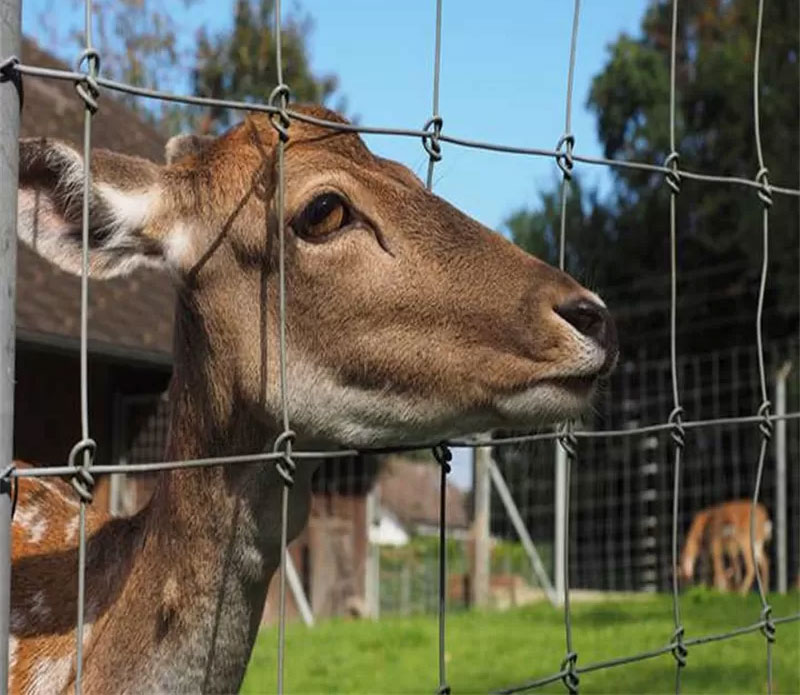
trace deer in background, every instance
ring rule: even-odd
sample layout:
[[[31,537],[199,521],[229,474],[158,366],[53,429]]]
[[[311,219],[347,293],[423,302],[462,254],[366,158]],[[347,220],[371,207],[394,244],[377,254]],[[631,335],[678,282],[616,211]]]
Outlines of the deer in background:
[[[723,503],[701,510],[694,517],[686,537],[680,563],[680,575],[687,581],[693,581],[696,563],[701,556],[708,556],[711,560],[713,586],[721,591],[736,590],[745,595],[753,585],[756,570],[750,547],[750,525],[752,506],[751,500],[737,500]],[[769,588],[769,561],[766,551],[766,544],[771,540],[772,524],[765,506],[759,503],[756,507],[755,518],[755,558],[765,587]]]
[[[500,427],[527,427],[573,417],[586,410],[598,380],[612,369],[618,352],[614,325],[602,301],[565,274],[537,260],[427,191],[407,168],[373,155],[356,135],[294,121],[285,155],[285,206],[289,418],[297,438],[294,448],[375,447],[429,441]],[[112,277],[145,265],[166,268],[178,286],[168,460],[261,452],[281,433],[279,361],[276,133],[266,116],[252,116],[219,138],[180,137],[169,142],[166,166],[106,151],[93,152],[90,210],[90,273],[93,278]],[[88,516],[84,687],[87,692],[235,692],[241,683],[262,615],[268,582],[280,562],[280,500],[283,484],[273,464],[253,464],[162,472],[150,503],[132,518],[112,519],[95,509]],[[57,693],[73,686],[77,550],[76,501],[65,483],[22,479],[13,530],[11,691]],[[69,272],[80,273],[81,184],[86,163],[74,148],[54,140],[21,141],[18,234],[36,250]],[[295,537],[307,520],[313,464],[301,460],[290,493],[289,537]],[[309,106],[302,112],[342,123],[339,115]]]

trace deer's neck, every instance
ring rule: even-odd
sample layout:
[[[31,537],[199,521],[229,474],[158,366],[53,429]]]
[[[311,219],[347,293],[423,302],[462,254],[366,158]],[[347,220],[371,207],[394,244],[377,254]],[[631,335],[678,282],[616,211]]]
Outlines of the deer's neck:
[[[236,692],[248,662],[262,614],[269,581],[280,562],[280,516],[283,485],[271,462],[169,471],[162,475],[147,509],[129,578],[96,648],[104,653],[92,665],[119,679],[119,673],[131,673],[131,684],[146,691]],[[177,372],[171,389],[172,417],[167,457],[173,461],[260,451],[273,435],[238,409],[235,417],[200,387],[184,381],[192,377]],[[300,466],[290,493],[289,536],[295,536],[305,523],[308,511],[311,469]],[[140,642],[125,649],[133,634]]]

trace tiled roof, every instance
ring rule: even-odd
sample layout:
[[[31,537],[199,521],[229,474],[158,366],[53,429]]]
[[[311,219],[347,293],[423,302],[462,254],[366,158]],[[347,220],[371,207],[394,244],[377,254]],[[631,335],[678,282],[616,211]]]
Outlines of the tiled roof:
[[[390,455],[386,459],[379,478],[379,493],[380,505],[394,514],[400,522],[407,526],[414,525],[439,526],[439,498],[440,470],[438,465],[431,462],[422,462],[412,461],[400,456]],[[467,528],[468,522],[467,500],[463,491],[448,482],[447,484],[445,513],[447,526],[451,528]]]
[[[91,348],[103,352],[121,352],[159,361],[168,360],[172,347],[174,291],[166,274],[149,270],[137,272],[125,278],[90,282],[89,303],[89,339]],[[79,335],[80,278],[61,271],[20,243],[18,247],[17,329],[20,339],[69,345],[76,344]],[[21,136],[43,136],[56,137],[80,146],[83,130],[83,103],[76,94],[73,83],[25,76]],[[100,96],[100,108],[93,119],[92,140],[93,146],[145,157],[158,162],[163,161],[165,138],[152,126],[106,92]],[[40,49],[31,40],[23,40],[22,58],[24,63],[46,67],[62,68],[68,67]]]

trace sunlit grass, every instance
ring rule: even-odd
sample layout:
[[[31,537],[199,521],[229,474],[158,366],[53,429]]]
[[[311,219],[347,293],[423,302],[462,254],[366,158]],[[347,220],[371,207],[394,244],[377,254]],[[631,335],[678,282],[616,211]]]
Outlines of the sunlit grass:
[[[437,686],[437,624],[434,615],[371,621],[329,620],[309,630],[299,623],[288,626],[286,649],[286,686],[289,693],[434,693]],[[543,603],[500,613],[462,612],[447,615],[447,671],[453,693],[484,692],[558,671],[564,653],[563,613]],[[664,646],[674,630],[669,596],[636,596],[626,599],[573,605],[573,634],[580,665]],[[682,693],[766,693],[766,650],[764,636],[757,632],[733,639],[692,647],[682,677]],[[686,639],[757,622],[761,611],[757,597],[721,596],[708,591],[693,591],[681,597]],[[674,693],[675,662],[669,653],[654,659],[581,675],[580,693]],[[779,625],[774,649],[774,693],[800,693],[800,622]],[[276,631],[271,628],[260,633],[242,691],[246,693],[275,692]],[[770,596],[774,617],[800,612],[800,595],[796,591],[788,596]],[[559,681],[535,692],[565,693],[564,685]]]

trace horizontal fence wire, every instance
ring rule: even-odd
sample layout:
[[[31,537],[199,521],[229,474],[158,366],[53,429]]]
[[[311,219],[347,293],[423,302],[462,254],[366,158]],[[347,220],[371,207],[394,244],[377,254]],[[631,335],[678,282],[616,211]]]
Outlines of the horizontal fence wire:
[[[140,87],[98,76],[93,80],[97,86],[108,90],[147,98],[191,105],[226,108],[237,111],[277,114],[282,112],[276,107],[271,105],[193,96]],[[708,183],[739,185],[761,190],[762,185],[757,181],[741,177],[711,174],[670,167],[664,164],[615,159],[583,155],[573,152],[572,160],[586,164],[620,168],[635,169],[665,175],[675,172],[683,178]],[[373,126],[358,124],[335,122],[287,109],[283,112],[289,119],[318,126],[339,132],[419,138],[428,141],[432,136],[431,131],[423,129]],[[439,141],[462,147],[509,154],[540,156],[557,160],[565,154],[557,149],[526,147],[465,138],[447,134],[443,127],[438,136]],[[44,68],[25,64],[12,55],[0,63],[0,68],[7,72],[80,83],[87,79],[86,73],[52,68]],[[773,193],[800,198],[800,188],[770,183],[770,189]]]
[[[800,188],[769,183],[763,158],[759,126],[758,79],[764,0],[759,1],[754,64],[753,101],[759,170],[753,179],[691,171],[681,168],[675,146],[675,71],[677,0],[673,0],[670,87],[670,154],[664,164],[587,156],[576,153],[569,127],[580,2],[575,0],[569,66],[565,131],[555,149],[518,146],[470,139],[448,134],[439,115],[438,96],[441,31],[441,0],[436,0],[436,36],[433,115],[423,128],[382,127],[335,122],[294,111],[288,107],[289,88],[282,81],[280,1],[275,3],[278,85],[268,105],[186,95],[144,88],[101,77],[100,58],[91,43],[92,0],[85,0],[85,48],[72,71],[27,65],[14,56],[0,56],[0,75],[18,80],[24,76],[74,82],[84,103],[84,154],[86,162],[91,148],[91,120],[103,90],[183,104],[269,114],[278,135],[278,207],[280,258],[280,308],[281,410],[284,429],[272,451],[233,456],[115,465],[92,465],[94,445],[89,436],[87,382],[88,213],[89,167],[84,167],[83,246],[81,296],[81,437],[65,466],[8,468],[1,475],[7,482],[24,478],[70,477],[80,497],[78,621],[76,631],[76,693],[81,687],[85,557],[85,505],[90,501],[93,475],[117,473],[132,474],[216,466],[274,463],[285,480],[282,514],[282,560],[285,556],[287,497],[295,462],[348,457],[360,453],[383,453],[430,449],[441,454],[443,501],[447,447],[497,447],[537,441],[558,441],[568,449],[568,462],[575,458],[577,441],[584,439],[623,438],[671,432],[674,444],[673,564],[677,553],[676,527],[680,487],[680,457],[687,431],[716,427],[759,426],[762,437],[752,504],[757,504],[766,458],[766,448],[774,421],[800,419],[800,411],[772,415],[767,398],[761,320],[768,273],[768,216],[773,194],[800,198]],[[670,313],[671,368],[674,408],[668,421],[620,430],[593,430],[569,429],[503,437],[487,437],[409,444],[365,450],[344,449],[321,451],[293,449],[288,414],[289,386],[286,379],[286,322],[283,211],[284,184],[283,149],[293,120],[341,132],[420,138],[429,155],[428,188],[432,188],[433,167],[441,156],[441,143],[493,152],[551,158],[563,172],[560,247],[560,266],[564,266],[566,197],[574,163],[639,170],[663,176],[670,188]],[[763,207],[763,253],[756,327],[762,404],[756,415],[682,421],[675,351],[677,288],[675,209],[682,179],[711,184],[741,186],[756,190]],[[759,571],[755,574],[763,613],[759,621],[721,633],[684,638],[680,616],[677,583],[673,583],[674,635],[663,647],[579,666],[571,642],[567,576],[565,602],[567,654],[558,672],[496,692],[519,692],[562,680],[570,692],[578,692],[578,675],[672,654],[676,661],[676,690],[680,691],[680,674],[687,648],[732,639],[761,630],[767,642],[767,690],[771,692],[771,651],[776,626],[800,621],[800,613],[772,618]],[[279,693],[283,687],[285,599],[285,569],[282,561],[278,682]],[[440,692],[448,692],[444,669],[444,621],[440,565]],[[751,526],[751,554],[755,554]]]
[[[298,460],[309,460],[347,458],[361,454],[388,454],[429,450],[442,445],[452,448],[465,448],[498,447],[516,444],[558,440],[563,434],[557,431],[493,438],[451,439],[442,441],[374,448],[321,450],[292,449],[292,458]],[[92,473],[99,474],[128,473],[132,474],[156,472],[177,469],[232,465],[250,464],[282,460],[285,455],[281,452],[262,452],[249,454],[181,460],[161,461],[127,464],[92,465]],[[573,430],[571,434],[577,439],[607,439],[633,437],[672,431],[675,425],[668,422],[620,430]],[[66,477],[74,474],[74,467],[70,465],[14,468],[5,471],[5,477],[10,479],[29,478]],[[766,418],[759,416],[742,416],[681,422],[681,426],[687,430],[711,428],[719,426],[730,427],[760,423]],[[770,415],[765,419],[771,422],[800,420],[800,412],[795,411],[779,415]]]

